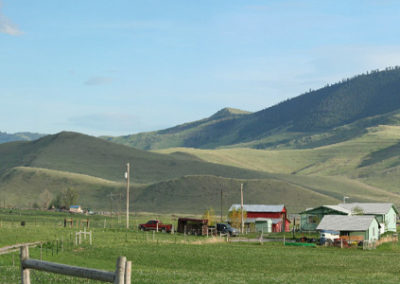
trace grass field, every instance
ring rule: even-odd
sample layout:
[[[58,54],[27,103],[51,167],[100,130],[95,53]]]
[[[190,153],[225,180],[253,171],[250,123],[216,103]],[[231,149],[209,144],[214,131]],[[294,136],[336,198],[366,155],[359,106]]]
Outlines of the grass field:
[[[289,247],[279,243],[227,243],[219,239],[158,233],[154,234],[141,232],[134,229],[127,231],[123,229],[124,221],[118,224],[117,219],[100,216],[91,216],[94,238],[92,247],[86,243],[77,247],[72,245],[69,238],[71,232],[78,230],[61,227],[62,221],[66,214],[28,211],[1,211],[0,216],[2,226],[0,230],[0,247],[17,243],[33,241],[48,241],[47,250],[43,250],[43,260],[113,271],[117,257],[123,255],[132,261],[132,283],[311,283],[398,283],[400,279],[400,264],[398,260],[400,249],[399,244],[385,244],[373,251],[365,251],[356,248],[344,249],[319,247],[315,248]],[[19,283],[20,271],[18,265],[18,252],[0,256],[0,283]],[[80,279],[35,271],[31,273],[32,283],[82,283]],[[132,226],[155,216],[150,215],[139,215],[132,219]],[[50,247],[56,239],[63,240],[63,251]],[[32,258],[39,258],[40,252],[39,248],[31,248],[30,253]],[[175,215],[158,216],[165,222],[174,221]],[[22,220],[26,221],[25,228],[19,225]],[[103,229],[105,217],[107,221],[107,228]],[[83,283],[98,283],[85,280]]]

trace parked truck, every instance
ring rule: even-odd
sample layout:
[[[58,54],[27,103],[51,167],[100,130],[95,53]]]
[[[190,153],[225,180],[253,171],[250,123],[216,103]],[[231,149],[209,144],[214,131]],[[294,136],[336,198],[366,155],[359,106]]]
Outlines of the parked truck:
[[[238,236],[239,234],[239,230],[230,226],[229,224],[225,223],[217,223],[216,226],[217,233],[228,234],[230,236]]]
[[[149,220],[148,222],[143,224],[139,224],[138,228],[142,231],[146,231],[153,230],[165,232],[171,232],[173,228],[173,225],[171,224],[163,224],[161,221],[157,220]]]

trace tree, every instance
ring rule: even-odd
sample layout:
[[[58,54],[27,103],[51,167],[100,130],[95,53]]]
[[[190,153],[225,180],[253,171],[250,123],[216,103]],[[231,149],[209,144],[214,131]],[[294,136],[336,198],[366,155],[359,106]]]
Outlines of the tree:
[[[53,205],[56,208],[69,208],[71,205],[76,204],[78,199],[79,195],[74,189],[68,188],[68,189],[63,191],[63,192],[58,193],[51,203],[49,207],[50,209]]]
[[[241,226],[241,209],[233,209],[233,210],[229,212],[229,219],[232,227],[236,228],[240,228]],[[245,211],[243,211],[243,217],[244,221],[246,220],[247,216],[247,212]]]
[[[203,216],[203,219],[207,219],[208,221],[208,226],[212,226],[215,225],[216,221],[214,220],[216,220],[215,215],[215,211],[211,208],[206,210]]]
[[[74,190],[70,188],[68,188],[63,194],[63,205],[67,208],[68,208],[72,205],[76,204],[76,203],[78,199],[79,194]]]

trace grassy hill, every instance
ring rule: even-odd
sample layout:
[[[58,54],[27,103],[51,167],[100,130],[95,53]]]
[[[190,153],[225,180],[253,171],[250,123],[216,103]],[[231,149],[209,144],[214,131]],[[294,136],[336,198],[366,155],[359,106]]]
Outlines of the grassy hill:
[[[209,136],[218,136],[220,130],[218,126],[221,123],[225,123],[228,121],[232,121],[246,116],[250,114],[250,112],[231,108],[224,108],[208,118],[193,122],[187,123],[163,130],[152,132],[140,133],[140,134],[117,137],[102,137],[105,139],[114,142],[134,147],[140,149],[148,150],[182,146],[183,147],[191,147],[199,137],[204,135]]]
[[[215,163],[226,164],[270,173],[273,177],[279,179],[340,199],[345,195],[349,195],[354,200],[371,200],[390,201],[399,204],[400,191],[398,188],[400,168],[400,150],[399,146],[400,136],[400,126],[384,125],[368,128],[366,133],[356,138],[343,142],[311,149],[284,149],[266,150],[242,148],[238,148],[211,150],[182,148],[165,149],[157,151],[164,153],[185,152],[191,155],[195,155],[203,160]]]
[[[272,203],[280,203],[284,200],[290,210],[302,210],[304,206],[315,206],[321,203],[336,203],[338,199],[287,182],[274,179],[250,180],[242,180],[230,178],[225,178],[208,175],[206,176],[186,176],[149,185],[135,185],[131,187],[131,206],[135,211],[156,212],[202,213],[207,209],[212,208],[219,212],[220,208],[220,190],[223,189],[223,213],[225,214],[231,204],[239,202],[240,198],[240,183],[244,183],[246,202],[254,203],[261,202]],[[99,210],[114,211],[124,207],[126,187],[124,183],[119,183],[84,175],[46,169],[25,167],[17,167],[9,171],[4,175],[0,177],[0,202],[2,207],[5,203],[7,207],[20,207],[31,208],[35,204],[45,209],[58,193],[68,188],[72,188],[79,193],[79,203],[83,206]],[[110,197],[110,193],[117,194],[121,193],[123,203],[118,196]]]
[[[222,119],[215,115],[207,119],[155,132],[138,134],[121,137],[109,138],[113,141],[143,149],[161,149],[175,147],[188,147],[208,149],[223,147],[249,147],[262,149],[279,147],[300,148],[311,148],[340,142],[355,138],[365,133],[367,128],[383,124],[399,123],[398,114],[400,107],[400,68],[396,67],[360,75],[317,90],[311,91],[263,110],[251,114],[229,115],[224,114]]]
[[[55,135],[50,135],[31,142],[17,142],[0,144],[0,174],[9,169],[19,166],[44,168],[49,169],[78,173],[120,182],[123,181],[126,163],[130,161],[132,181],[136,183],[151,183],[193,174],[209,174],[226,177],[245,178],[261,178],[269,176],[265,172],[261,172],[206,162],[187,155],[166,155],[144,151],[106,141],[98,138],[71,132],[63,132]]]

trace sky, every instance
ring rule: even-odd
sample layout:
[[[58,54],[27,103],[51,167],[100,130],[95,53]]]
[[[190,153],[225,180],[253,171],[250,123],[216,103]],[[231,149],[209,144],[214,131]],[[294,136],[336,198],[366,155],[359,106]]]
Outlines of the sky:
[[[226,106],[251,111],[259,111],[287,99],[361,73],[400,64],[400,30],[399,25],[400,1],[378,0],[291,1],[279,0],[144,0],[67,0],[0,0],[0,131],[11,133],[26,131],[51,134],[63,131],[73,131],[94,135],[122,135],[158,130],[207,117]]]

